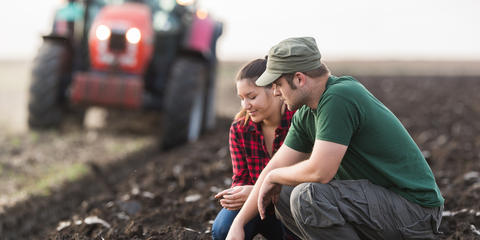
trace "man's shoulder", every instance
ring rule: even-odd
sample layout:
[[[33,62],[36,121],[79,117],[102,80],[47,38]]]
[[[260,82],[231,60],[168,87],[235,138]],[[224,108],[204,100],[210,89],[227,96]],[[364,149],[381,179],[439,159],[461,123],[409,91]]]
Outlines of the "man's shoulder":
[[[332,95],[342,96],[346,97],[364,93],[366,89],[358,80],[353,77],[349,76],[343,76],[339,77],[335,77],[334,81],[329,85],[324,94],[325,96]]]
[[[354,88],[362,84],[355,78],[351,76],[341,76],[339,77],[332,77],[333,79],[330,85],[327,89],[343,89]]]

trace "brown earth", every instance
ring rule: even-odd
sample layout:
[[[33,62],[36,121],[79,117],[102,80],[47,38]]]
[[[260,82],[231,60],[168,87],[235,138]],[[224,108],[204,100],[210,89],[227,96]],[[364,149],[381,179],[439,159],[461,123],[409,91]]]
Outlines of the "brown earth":
[[[114,161],[96,161],[104,152],[93,152],[89,163],[90,169],[87,175],[79,179],[54,188],[49,195],[32,197],[5,209],[0,216],[0,239],[210,239],[211,223],[221,206],[212,198],[218,190],[230,186],[231,166],[228,154],[227,138],[230,119],[219,118],[217,129],[207,134],[198,141],[166,152],[157,151],[155,145],[149,145]],[[399,77],[363,76],[357,78],[397,115],[425,154],[445,198],[445,213],[440,230],[445,233],[439,239],[480,239],[480,166],[478,162],[480,153],[480,77],[439,77],[419,76]],[[9,156],[21,154],[24,148],[6,149],[1,153]],[[118,132],[118,137],[145,137],[143,132],[134,134]],[[98,131],[100,137],[111,134],[110,130]],[[78,142],[72,141],[71,148],[75,147]],[[58,153],[50,156],[63,155]]]

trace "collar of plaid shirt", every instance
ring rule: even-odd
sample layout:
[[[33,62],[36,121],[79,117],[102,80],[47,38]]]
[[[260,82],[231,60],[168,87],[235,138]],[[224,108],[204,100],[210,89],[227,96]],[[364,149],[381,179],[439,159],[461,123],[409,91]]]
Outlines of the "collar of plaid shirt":
[[[244,125],[243,119],[239,119],[232,125],[231,129],[230,142],[231,142],[230,149],[233,167],[232,186],[254,184],[263,169],[269,161],[270,157],[265,147],[261,130],[261,125],[253,122],[250,120]],[[282,117],[280,126],[276,129],[273,150],[273,154],[277,151],[283,142],[287,134],[294,112],[286,111]]]

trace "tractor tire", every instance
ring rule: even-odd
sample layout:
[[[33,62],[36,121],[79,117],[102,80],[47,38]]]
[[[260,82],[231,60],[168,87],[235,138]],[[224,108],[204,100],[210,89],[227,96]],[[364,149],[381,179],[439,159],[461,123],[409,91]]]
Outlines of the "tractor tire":
[[[60,101],[61,87],[62,76],[64,72],[65,58],[67,50],[64,44],[52,41],[45,41],[40,49],[38,54],[33,63],[33,69],[31,75],[31,79],[29,91],[28,112],[28,124],[30,128],[38,130],[52,128],[58,128],[62,120],[62,109]]]
[[[170,76],[166,88],[164,99],[163,116],[162,125],[161,148],[165,150],[172,148],[187,141],[194,141],[198,139],[201,133],[203,116],[205,111],[205,101],[207,74],[207,69],[205,63],[199,59],[182,57],[173,62]]]
[[[204,113],[202,131],[203,132],[209,131],[214,129],[216,125],[216,91],[215,75],[216,71],[215,70],[215,66],[211,67],[208,74],[208,83],[206,88]]]

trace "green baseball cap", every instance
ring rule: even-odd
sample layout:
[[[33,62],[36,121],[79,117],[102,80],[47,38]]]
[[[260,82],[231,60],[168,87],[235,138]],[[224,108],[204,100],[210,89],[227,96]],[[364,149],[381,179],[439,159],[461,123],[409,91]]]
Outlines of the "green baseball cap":
[[[282,41],[270,49],[268,56],[266,71],[256,80],[256,86],[265,86],[271,84],[283,74],[297,72],[304,72],[315,69],[321,66],[321,55],[318,49],[315,39],[311,37],[301,37],[297,38],[289,38]]]

